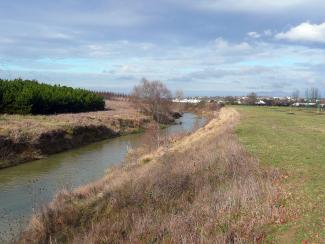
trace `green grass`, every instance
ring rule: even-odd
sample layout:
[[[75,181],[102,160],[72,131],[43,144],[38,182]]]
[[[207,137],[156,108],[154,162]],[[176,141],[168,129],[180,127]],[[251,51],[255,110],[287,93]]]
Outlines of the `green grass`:
[[[323,243],[325,240],[325,208],[324,210],[325,201],[325,113],[317,113],[313,110],[304,110],[275,107],[261,107],[235,106],[241,115],[241,121],[236,130],[242,144],[246,147],[248,151],[257,156],[260,160],[262,165],[266,167],[272,166],[278,168],[288,176],[284,181],[284,188],[288,197],[283,204],[288,210],[288,221],[284,224],[271,226],[272,235],[267,238],[272,242],[291,243],[299,243],[305,239],[313,243]]]

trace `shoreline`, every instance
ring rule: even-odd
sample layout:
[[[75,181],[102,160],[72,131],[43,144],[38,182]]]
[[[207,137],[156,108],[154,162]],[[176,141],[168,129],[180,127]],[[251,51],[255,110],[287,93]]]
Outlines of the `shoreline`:
[[[260,239],[266,234],[260,228],[278,221],[278,208],[276,204],[280,197],[278,187],[273,185],[271,181],[272,170],[265,171],[259,167],[258,160],[248,154],[239,143],[233,133],[239,119],[239,114],[236,110],[223,108],[220,112],[214,114],[213,118],[210,122],[193,133],[183,137],[171,139],[168,143],[153,150],[131,152],[122,166],[112,167],[102,179],[80,187],[72,192],[62,191],[58,193],[53,201],[43,211],[36,214],[31,218],[29,225],[18,240],[25,242],[32,240],[36,243],[41,243],[53,240],[60,242],[100,242],[104,240],[108,242],[119,242],[127,239],[136,242],[140,240],[148,241],[161,235],[159,240],[166,240],[172,242],[179,242],[180,232],[184,233],[183,238],[193,242],[199,242],[205,239],[226,241],[235,239],[249,241]],[[262,221],[255,228],[255,221],[257,212]],[[243,221],[238,222],[231,217],[237,215],[242,217]],[[228,223],[228,229],[219,228]],[[215,202],[214,196],[218,196],[219,202]],[[187,223],[194,223],[199,229]],[[200,230],[204,230],[204,237]],[[175,224],[180,227],[175,229]]]
[[[107,139],[112,139],[120,136],[137,133],[144,129],[145,125],[149,120],[144,119],[139,121],[139,125],[137,126],[134,120],[121,119],[115,122],[117,123],[126,124],[122,129],[116,130],[109,126],[103,125],[94,125],[76,126],[70,129],[64,129],[50,130],[39,135],[37,139],[26,141],[20,141],[16,142],[9,137],[0,136],[0,141],[1,151],[5,151],[8,155],[4,160],[0,161],[0,170],[6,168],[16,166],[23,163],[27,163],[36,160],[42,159],[54,154],[77,148]]]
[[[6,168],[44,158],[50,155],[87,145],[96,142],[142,131],[151,120],[146,116],[142,115],[132,108],[130,102],[124,102],[108,101],[108,104],[114,109],[105,111],[81,113],[77,114],[64,114],[44,116],[40,115],[0,115],[0,170]]]
[[[20,220],[24,216],[30,216],[36,209],[40,210],[50,202],[51,202],[56,193],[64,189],[71,190],[100,179],[104,176],[108,168],[115,167],[122,163],[129,151],[143,145],[152,128],[159,128],[148,123],[146,131],[134,134],[130,134],[97,142],[75,149],[52,155],[47,158],[5,169],[0,172],[2,181],[0,188],[0,206],[0,215],[3,214],[4,221],[0,224],[0,241],[3,234],[3,240],[7,240],[8,225]],[[161,132],[161,136],[172,135],[178,131],[183,131],[187,133],[197,128],[197,124],[201,125],[205,124],[205,119],[198,117],[195,114],[187,113],[179,120],[184,123],[174,123]],[[23,223],[13,230],[10,235],[12,236],[18,234],[28,221],[26,218]]]

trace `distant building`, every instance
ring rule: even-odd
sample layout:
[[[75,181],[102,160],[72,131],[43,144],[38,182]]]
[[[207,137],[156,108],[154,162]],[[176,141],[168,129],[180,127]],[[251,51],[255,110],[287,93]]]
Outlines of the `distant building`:
[[[292,104],[292,106],[297,107],[315,107],[316,105],[316,103],[307,103],[309,102],[305,103],[297,103],[299,102]]]
[[[266,105],[266,102],[262,101],[264,100],[260,100],[258,101],[254,104],[262,106]]]
[[[183,99],[173,99],[173,102],[178,103],[189,103],[196,104],[200,102],[201,102],[201,100],[194,98],[187,98]]]

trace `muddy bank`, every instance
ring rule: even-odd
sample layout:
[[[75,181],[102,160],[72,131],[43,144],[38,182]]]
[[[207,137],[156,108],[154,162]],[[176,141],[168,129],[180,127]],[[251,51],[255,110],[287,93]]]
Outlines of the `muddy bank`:
[[[113,118],[108,121],[101,122],[97,120],[93,123],[90,122],[83,124],[74,123],[61,126],[60,127],[46,130],[40,130],[39,133],[29,134],[20,132],[20,134],[15,136],[11,133],[4,135],[0,135],[0,169],[16,165],[37,159],[43,158],[49,155],[85,145],[102,140],[116,137],[125,134],[135,133],[141,131],[149,121],[149,119],[144,117],[136,119],[134,118],[129,119],[125,118]]]

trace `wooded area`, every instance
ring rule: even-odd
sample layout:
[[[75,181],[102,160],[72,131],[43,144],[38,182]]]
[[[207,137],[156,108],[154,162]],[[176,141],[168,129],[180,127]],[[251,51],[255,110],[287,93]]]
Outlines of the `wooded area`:
[[[105,106],[105,102],[103,98],[91,92],[81,89],[75,89],[70,87],[55,85],[54,86],[37,82],[33,80],[24,80],[20,79],[10,80],[0,80],[0,113],[17,114],[44,114],[67,113],[84,112],[91,111],[104,110]]]

